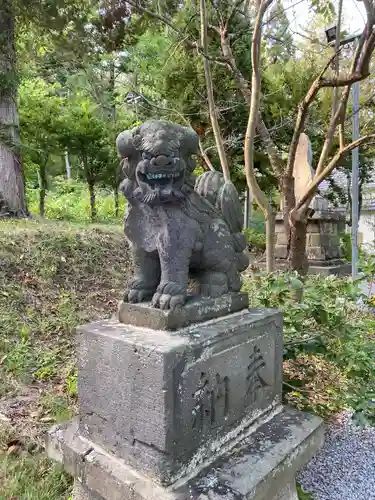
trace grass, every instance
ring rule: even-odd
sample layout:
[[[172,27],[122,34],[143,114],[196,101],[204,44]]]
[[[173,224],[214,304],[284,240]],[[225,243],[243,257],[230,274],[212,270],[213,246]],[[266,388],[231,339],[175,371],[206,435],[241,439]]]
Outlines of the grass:
[[[0,500],[52,500],[67,499],[72,483],[59,467],[49,461],[43,453],[42,433],[54,423],[65,420],[75,413],[76,406],[77,380],[74,351],[74,330],[77,325],[110,316],[116,311],[118,300],[131,267],[128,248],[120,226],[105,226],[31,221],[0,221],[0,423]]]
[[[0,457],[0,483],[1,487],[0,496],[0,500],[65,500],[69,494],[71,487],[72,480],[62,469],[60,466],[53,463],[48,459],[42,451],[26,447],[23,442],[16,439],[11,439],[11,431],[4,428],[0,434],[0,442],[17,443],[10,446],[7,454],[3,453]]]

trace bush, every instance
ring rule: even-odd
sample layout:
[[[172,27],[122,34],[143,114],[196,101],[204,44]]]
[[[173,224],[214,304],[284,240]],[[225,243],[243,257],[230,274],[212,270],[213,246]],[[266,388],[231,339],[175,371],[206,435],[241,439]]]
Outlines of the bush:
[[[352,241],[351,234],[349,233],[344,233],[340,235],[340,243],[344,258],[348,261],[351,262],[352,258],[352,250],[351,245]]]
[[[272,274],[260,273],[257,280],[250,281],[246,284],[252,307],[263,307],[280,308],[284,315],[284,360],[285,394],[286,400],[296,405],[327,416],[345,408],[354,408],[356,418],[364,422],[375,422],[374,392],[375,382],[375,320],[373,315],[359,309],[358,303],[362,295],[358,285],[350,280],[333,277],[309,276],[304,284],[293,274],[277,272]],[[301,302],[295,302],[294,297],[303,285],[303,298]]]
[[[249,249],[258,252],[262,251],[263,252],[266,248],[266,235],[265,222],[263,214],[255,212],[251,217],[249,224],[249,228],[244,229],[244,234],[247,240],[249,247]]]
[[[254,229],[249,228],[244,230],[244,234],[248,243],[248,245],[250,250],[260,251],[264,251],[266,248],[266,238],[265,234],[256,232]]]
[[[62,220],[74,222],[91,222],[90,202],[87,184],[74,180],[67,180],[63,178],[56,177],[51,188],[47,193],[45,205],[45,218],[53,220]],[[97,222],[116,223],[120,221],[124,213],[125,205],[125,198],[120,194],[119,199],[119,217],[115,216],[114,194],[107,188],[96,187],[96,194]],[[39,190],[28,187],[27,194],[29,210],[36,215],[39,213]]]

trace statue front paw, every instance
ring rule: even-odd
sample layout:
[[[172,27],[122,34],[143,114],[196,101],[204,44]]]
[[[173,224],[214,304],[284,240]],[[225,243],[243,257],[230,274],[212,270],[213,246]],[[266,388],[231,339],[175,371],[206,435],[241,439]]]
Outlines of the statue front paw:
[[[186,299],[186,290],[187,289],[176,283],[167,281],[168,282],[161,282],[158,287],[152,299],[152,305],[163,310],[172,309],[179,306],[184,306]]]
[[[149,288],[145,281],[141,279],[134,278],[129,284],[127,289],[125,291],[123,298],[124,302],[135,303],[146,301],[152,298],[155,291],[155,287]]]

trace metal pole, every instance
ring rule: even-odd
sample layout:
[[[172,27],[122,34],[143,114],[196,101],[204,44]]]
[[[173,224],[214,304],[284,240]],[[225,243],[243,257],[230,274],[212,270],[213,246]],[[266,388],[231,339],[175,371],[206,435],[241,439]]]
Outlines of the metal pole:
[[[359,212],[359,148],[352,149],[352,176],[351,180],[352,210],[352,278],[354,281],[357,277],[358,251],[358,234]],[[353,94],[353,110],[352,133],[352,141],[356,141],[359,137],[359,82],[354,83],[352,88]]]

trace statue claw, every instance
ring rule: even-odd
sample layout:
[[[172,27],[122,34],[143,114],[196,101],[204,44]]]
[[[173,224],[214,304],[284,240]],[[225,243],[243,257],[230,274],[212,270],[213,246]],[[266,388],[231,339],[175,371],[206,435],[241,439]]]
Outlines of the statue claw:
[[[133,303],[137,303],[142,302],[148,299],[152,294],[153,293],[148,290],[144,289],[136,290],[138,289],[130,289],[129,291],[125,292],[124,299],[125,302]]]
[[[185,302],[186,298],[186,293],[181,286],[175,283],[171,282],[161,282],[156,292],[153,297],[152,302],[152,306],[156,308],[163,310],[173,309],[179,306],[183,306]]]
[[[144,281],[136,279],[133,279],[130,283],[128,288],[125,292],[123,298],[124,302],[137,303],[145,301],[151,299],[155,290],[154,288],[152,289],[146,287]]]

